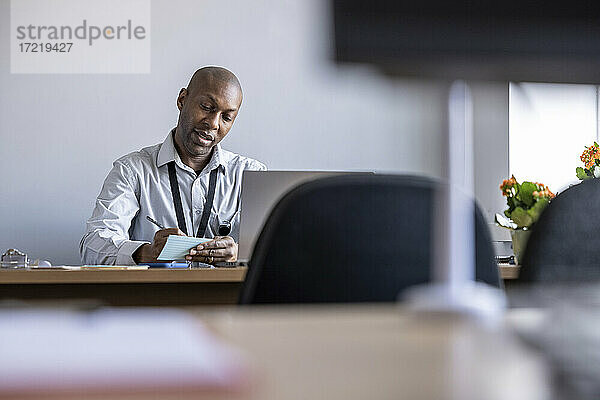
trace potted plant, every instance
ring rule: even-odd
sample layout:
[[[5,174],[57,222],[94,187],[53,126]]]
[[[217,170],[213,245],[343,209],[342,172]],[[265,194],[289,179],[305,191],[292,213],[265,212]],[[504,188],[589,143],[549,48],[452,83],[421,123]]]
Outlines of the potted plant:
[[[510,229],[513,248],[517,264],[524,250],[532,228],[544,209],[555,196],[544,184],[536,182],[525,181],[520,184],[513,175],[510,179],[504,180],[500,186],[500,190],[507,200],[508,209],[504,211],[504,215],[509,219],[504,218],[500,215],[496,213],[496,222],[500,225]]]
[[[600,178],[600,147],[597,142],[594,142],[593,145],[588,147],[586,145],[585,149],[580,157],[581,161],[584,163],[584,167],[576,167],[576,174],[579,179],[583,181],[584,180],[594,178]]]

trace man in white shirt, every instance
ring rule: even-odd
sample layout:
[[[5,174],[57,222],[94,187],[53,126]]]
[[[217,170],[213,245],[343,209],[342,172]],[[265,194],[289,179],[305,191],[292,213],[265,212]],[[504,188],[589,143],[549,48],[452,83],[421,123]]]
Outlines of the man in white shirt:
[[[243,170],[266,170],[265,165],[253,159],[241,156],[223,149],[219,143],[229,133],[242,102],[241,85],[233,73],[221,67],[204,67],[195,72],[186,88],[181,89],[176,103],[180,111],[177,126],[167,136],[164,142],[129,154],[116,160],[104,183],[80,244],[80,253],[83,264],[107,264],[128,265],[138,263],[155,262],[169,235],[174,234],[214,238],[190,251],[187,260],[214,264],[237,259],[237,240],[239,236],[239,198]],[[146,218],[153,218],[166,229],[161,229]]]

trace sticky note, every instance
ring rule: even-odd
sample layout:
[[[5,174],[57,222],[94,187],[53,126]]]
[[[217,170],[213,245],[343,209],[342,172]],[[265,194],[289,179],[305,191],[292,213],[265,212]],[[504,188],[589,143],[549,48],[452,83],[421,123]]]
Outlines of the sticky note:
[[[169,235],[166,243],[157,259],[160,260],[183,260],[189,252],[189,250],[195,247],[199,244],[209,241],[213,239],[174,235]]]

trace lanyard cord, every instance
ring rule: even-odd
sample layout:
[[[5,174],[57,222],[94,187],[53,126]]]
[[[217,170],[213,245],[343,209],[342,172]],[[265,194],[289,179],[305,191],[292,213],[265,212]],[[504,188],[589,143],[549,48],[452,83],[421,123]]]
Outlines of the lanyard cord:
[[[171,190],[179,228],[186,235],[188,235],[182,204],[176,170],[175,161],[168,162],[168,170]],[[204,237],[212,208],[216,189],[216,183],[218,170],[218,166],[210,172],[209,188],[196,237]]]

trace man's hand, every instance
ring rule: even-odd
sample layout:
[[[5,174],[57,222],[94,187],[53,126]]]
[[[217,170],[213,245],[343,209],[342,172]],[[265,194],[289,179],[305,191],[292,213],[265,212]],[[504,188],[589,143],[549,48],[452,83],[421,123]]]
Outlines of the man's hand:
[[[186,256],[186,260],[191,261],[197,261],[210,264],[214,264],[220,262],[229,262],[237,260],[238,246],[232,237],[228,236],[216,236],[213,240],[200,244],[195,248],[191,249],[188,256]]]
[[[142,263],[152,263],[159,262],[157,259],[165,244],[169,235],[178,235],[185,236],[181,230],[177,228],[167,228],[156,232],[152,244],[144,244],[137,249],[132,256],[134,260],[137,264]]]

